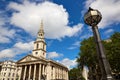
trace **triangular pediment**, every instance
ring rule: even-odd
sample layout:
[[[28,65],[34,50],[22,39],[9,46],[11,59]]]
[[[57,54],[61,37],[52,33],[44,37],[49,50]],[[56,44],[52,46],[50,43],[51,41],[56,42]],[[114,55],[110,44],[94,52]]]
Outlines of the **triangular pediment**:
[[[17,63],[26,62],[39,60],[41,58],[34,57],[36,56],[28,55],[18,61],[17,62]]]

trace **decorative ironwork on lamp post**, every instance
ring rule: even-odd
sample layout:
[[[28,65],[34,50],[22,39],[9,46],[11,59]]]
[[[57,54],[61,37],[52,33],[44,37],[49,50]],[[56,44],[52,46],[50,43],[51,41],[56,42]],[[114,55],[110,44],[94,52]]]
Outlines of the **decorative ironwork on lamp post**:
[[[84,20],[86,24],[92,26],[92,30],[94,35],[94,38],[96,43],[97,53],[99,64],[101,71],[102,75],[101,80],[113,80],[111,73],[111,71],[109,63],[106,58],[106,57],[103,46],[101,41],[100,34],[99,33],[97,24],[101,21],[102,17],[101,13],[97,10],[91,8],[90,7],[88,11],[84,16]]]

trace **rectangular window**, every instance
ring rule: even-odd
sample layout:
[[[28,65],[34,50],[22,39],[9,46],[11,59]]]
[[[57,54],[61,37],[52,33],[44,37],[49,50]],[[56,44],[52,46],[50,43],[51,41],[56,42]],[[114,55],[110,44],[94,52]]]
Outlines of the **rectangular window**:
[[[7,73],[4,73],[4,77],[6,74]]]
[[[43,49],[44,51],[44,47],[45,47],[43,43]]]
[[[14,78],[14,74],[13,72],[13,76]]]
[[[37,50],[39,46],[39,45],[37,42]]]
[[[10,72],[8,76],[10,77]]]

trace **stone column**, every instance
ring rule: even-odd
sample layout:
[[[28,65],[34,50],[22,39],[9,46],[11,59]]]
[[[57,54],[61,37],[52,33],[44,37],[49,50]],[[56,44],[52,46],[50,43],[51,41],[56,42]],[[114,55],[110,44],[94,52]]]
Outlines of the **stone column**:
[[[21,69],[19,76],[19,79],[18,80],[22,79],[21,78],[22,70],[22,66]],[[19,67],[18,68],[19,70]]]
[[[63,68],[62,70],[62,80],[63,78]]]
[[[44,65],[43,63],[42,73],[44,76]]]
[[[59,67],[57,71],[58,71],[58,80],[59,78]]]
[[[55,67],[53,67],[53,79],[55,79]]]
[[[15,68],[15,70],[14,77],[15,75],[14,80],[16,80],[17,76],[16,78],[17,74],[17,68]]]
[[[57,76],[56,73],[57,75],[56,68],[55,66],[55,79],[57,79]]]
[[[34,71],[33,80],[35,80],[36,74],[36,64],[34,64]]]
[[[65,79],[67,80],[67,74],[65,69]]]
[[[65,69],[63,69],[63,79],[65,79]]]
[[[58,77],[60,80],[60,68],[58,68]]]
[[[60,75],[59,73],[60,76],[60,80],[61,78],[61,67],[60,70]]]
[[[29,75],[28,80],[30,80],[31,72],[31,64],[29,67]]]
[[[66,72],[67,78],[67,80],[69,80],[68,71]]]
[[[45,64],[45,75],[47,75],[47,66]]]
[[[38,76],[39,79],[37,80],[41,80],[41,64],[39,64],[39,78]]]
[[[59,78],[59,66],[58,68],[58,80]]]
[[[25,64],[24,74],[23,75],[23,80],[25,80],[26,75],[26,71],[27,67]]]
[[[58,68],[56,66],[56,79],[58,79]]]
[[[47,68],[47,79],[45,80],[51,80],[51,67],[50,63],[48,63]]]

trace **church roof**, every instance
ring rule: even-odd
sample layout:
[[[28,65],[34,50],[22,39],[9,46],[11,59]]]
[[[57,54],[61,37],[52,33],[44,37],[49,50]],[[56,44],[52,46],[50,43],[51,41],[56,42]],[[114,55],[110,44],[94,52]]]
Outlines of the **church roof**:
[[[32,55],[28,55],[26,56],[21,59],[17,61],[17,63],[26,62],[39,60],[43,60],[46,61],[46,59],[42,57],[37,57]]]
[[[52,60],[46,59],[42,57],[40,57],[40,58],[32,55],[28,55],[19,60],[17,62],[18,66],[20,63],[21,65],[25,63],[32,64],[33,61],[33,63],[36,62],[41,62],[41,61],[45,64],[49,63],[54,65],[57,66],[63,67],[67,69],[65,70],[68,70],[68,68],[62,64]]]
[[[53,60],[47,60],[50,62],[59,66],[66,68],[68,71],[68,68],[64,65],[60,63]]]

